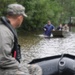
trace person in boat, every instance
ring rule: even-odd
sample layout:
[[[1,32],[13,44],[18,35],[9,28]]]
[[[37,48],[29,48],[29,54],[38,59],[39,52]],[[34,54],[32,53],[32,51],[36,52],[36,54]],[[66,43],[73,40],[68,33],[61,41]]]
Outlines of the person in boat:
[[[61,31],[62,31],[63,27],[61,23],[57,28],[56,30]]]
[[[27,16],[25,13],[25,7],[19,4],[15,3],[16,4],[9,4],[7,8],[6,15],[7,16],[2,16],[0,19],[0,74],[3,75],[24,75],[26,74],[22,71],[21,70],[20,66],[19,65],[21,57],[20,46],[19,47],[18,42],[16,28],[20,27],[22,22],[25,16],[26,18]]]
[[[63,31],[69,32],[69,28],[68,24],[65,24],[63,27]]]
[[[51,31],[54,31],[55,29],[54,25],[52,25],[50,19],[48,22],[44,27],[44,34],[45,36],[49,36],[50,38],[51,34]]]

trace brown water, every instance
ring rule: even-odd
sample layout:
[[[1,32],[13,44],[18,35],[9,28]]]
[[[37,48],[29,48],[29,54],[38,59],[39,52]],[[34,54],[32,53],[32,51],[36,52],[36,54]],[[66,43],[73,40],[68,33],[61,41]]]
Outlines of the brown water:
[[[65,38],[50,38],[50,39],[37,36],[33,35],[34,34],[25,36],[23,35],[19,37],[19,41],[22,47],[21,46],[22,52],[22,59],[21,66],[22,70],[27,74],[25,75],[30,75],[28,73],[27,64],[31,61],[36,58],[40,58],[45,57],[56,55],[64,53],[66,53],[70,54],[75,55],[75,33],[70,33],[70,36],[69,36]]]

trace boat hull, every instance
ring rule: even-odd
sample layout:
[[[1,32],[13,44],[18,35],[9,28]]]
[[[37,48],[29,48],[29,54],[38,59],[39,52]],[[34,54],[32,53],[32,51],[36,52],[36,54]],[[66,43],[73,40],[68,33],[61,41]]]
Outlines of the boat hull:
[[[36,75],[34,74],[39,75],[75,75],[75,56],[67,54],[62,54],[64,55],[58,55],[44,58],[39,59],[35,59],[28,64],[28,68],[29,72],[31,75]]]
[[[63,31],[52,31],[53,37],[65,37],[69,35],[69,32]]]

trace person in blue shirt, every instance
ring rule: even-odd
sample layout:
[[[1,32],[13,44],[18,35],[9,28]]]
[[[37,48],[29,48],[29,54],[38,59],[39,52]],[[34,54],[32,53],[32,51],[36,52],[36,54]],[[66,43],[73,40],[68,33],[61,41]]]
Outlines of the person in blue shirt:
[[[51,31],[55,30],[55,28],[51,23],[51,21],[47,21],[49,22],[44,26],[44,35],[48,36],[49,38],[51,35]]]

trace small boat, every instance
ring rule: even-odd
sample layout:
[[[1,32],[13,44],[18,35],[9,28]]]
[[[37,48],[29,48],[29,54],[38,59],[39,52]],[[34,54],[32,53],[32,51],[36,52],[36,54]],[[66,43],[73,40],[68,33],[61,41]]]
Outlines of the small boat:
[[[28,62],[28,66],[29,74],[32,75],[75,75],[75,56],[68,54],[63,54],[61,55],[57,55],[43,58],[37,59],[32,60],[29,64]]]
[[[61,31],[55,30],[56,31],[52,31],[53,37],[64,37],[69,36],[69,32],[65,31]]]
[[[37,35],[42,38],[57,38],[66,37],[70,35],[70,32],[68,31],[62,31],[54,30],[56,31],[52,31],[50,36],[49,36],[42,34]]]

